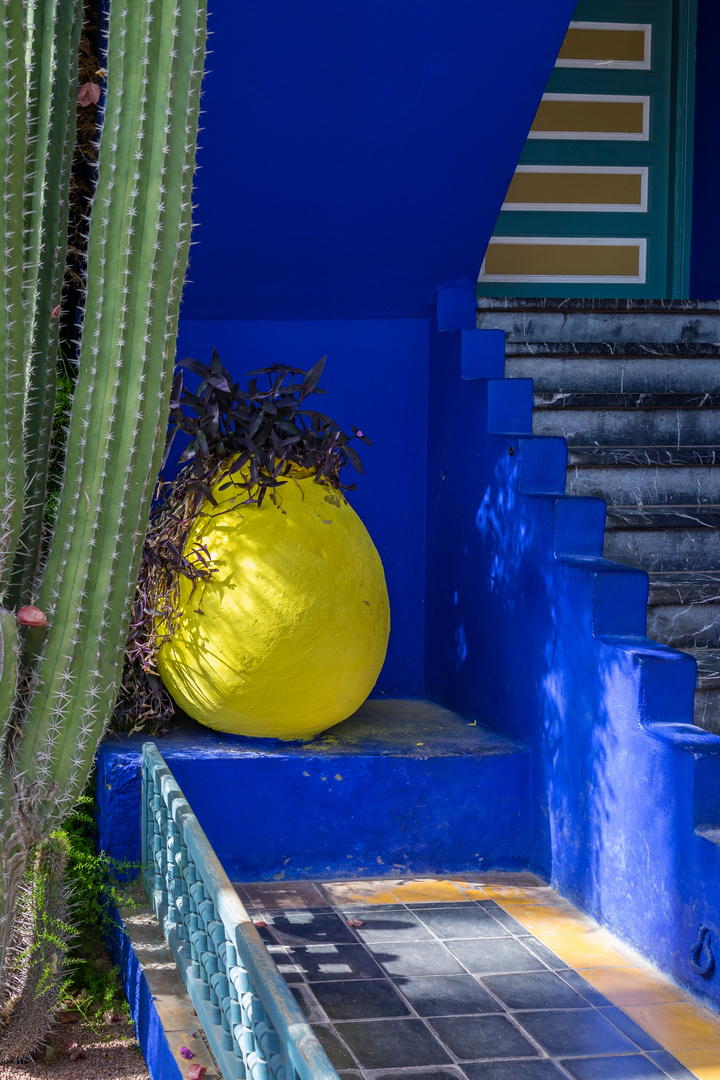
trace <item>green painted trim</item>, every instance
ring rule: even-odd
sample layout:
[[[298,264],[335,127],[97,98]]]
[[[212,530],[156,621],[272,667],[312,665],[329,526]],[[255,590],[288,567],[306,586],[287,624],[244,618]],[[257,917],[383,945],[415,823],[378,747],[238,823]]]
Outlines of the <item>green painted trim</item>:
[[[671,203],[671,216],[669,224],[672,239],[670,248],[671,264],[670,296],[674,299],[685,299],[689,297],[690,255],[691,241],[694,132],[695,80],[698,0],[676,0],[674,38],[676,74],[674,108],[674,182]]]

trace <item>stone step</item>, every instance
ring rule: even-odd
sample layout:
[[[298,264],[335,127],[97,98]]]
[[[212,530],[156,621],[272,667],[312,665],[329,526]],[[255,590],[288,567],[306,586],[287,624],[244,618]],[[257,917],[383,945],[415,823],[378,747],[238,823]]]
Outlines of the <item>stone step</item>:
[[[507,346],[505,373],[508,378],[533,378],[535,391],[541,393],[569,392],[612,393],[623,392],[646,393],[665,393],[720,392],[720,366],[717,362],[717,347],[709,345],[683,347],[668,345],[614,345],[601,343],[588,346],[557,343],[558,348],[551,348],[554,344],[515,343]]]
[[[720,343],[720,303],[716,301],[637,301],[597,299],[513,298],[478,298],[477,303],[477,329],[503,329],[509,341],[540,343],[549,342],[647,342]]]
[[[620,409],[586,408],[573,408],[563,405],[556,408],[535,408],[533,418],[533,432],[538,435],[564,436],[570,446],[588,447],[593,444],[603,448],[618,447],[645,447],[649,446],[670,447],[692,446],[715,447],[720,445],[720,408],[624,408]]]
[[[720,446],[659,446],[637,447],[573,446],[568,452],[568,466],[609,469],[636,466],[711,466],[720,465]]]
[[[659,505],[625,505],[615,506],[609,509],[606,522],[606,530],[635,530],[643,527],[649,530],[714,530],[720,528],[720,505],[699,506],[695,504],[674,504],[669,506]]]
[[[669,571],[654,573],[649,576],[648,606],[670,604],[709,604],[720,603],[720,571],[710,571],[690,573]]]
[[[676,505],[672,506],[626,507],[610,507],[607,516],[603,554],[608,559],[645,570],[649,573],[663,572],[716,571],[720,563],[720,507],[714,506],[705,507]]]
[[[720,734],[720,649],[703,648],[695,649],[683,649],[695,658],[698,666],[698,678],[695,696],[694,721],[696,725],[716,734]]]
[[[682,393],[634,392],[588,393],[580,391],[533,393],[533,405],[535,409],[622,410],[655,410],[662,409],[677,410],[720,409],[720,394],[701,391]]]
[[[720,468],[713,466],[682,466],[666,467],[639,462],[632,465],[616,465],[612,468],[573,464],[567,468],[567,493],[573,495],[595,496],[605,499],[608,504],[625,506],[642,505],[697,504],[720,505]]]
[[[648,608],[647,633],[649,638],[680,649],[693,648],[720,648],[720,601],[715,603],[700,603],[652,606]]]
[[[649,578],[648,617],[648,636],[679,648],[720,648],[720,572],[667,572],[651,574]]]

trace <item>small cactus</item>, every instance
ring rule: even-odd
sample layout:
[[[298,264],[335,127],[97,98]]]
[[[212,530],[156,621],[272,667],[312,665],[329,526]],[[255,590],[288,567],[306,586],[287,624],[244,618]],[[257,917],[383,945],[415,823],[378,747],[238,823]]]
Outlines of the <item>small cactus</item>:
[[[179,305],[188,254],[199,97],[205,50],[206,0],[112,0],[107,51],[108,86],[88,244],[87,291],[63,482],[54,532],[46,536],[43,519],[54,403],[59,303],[65,264],[69,177],[77,92],[77,51],[83,0],[0,0],[0,68],[4,73],[4,91],[0,96],[1,187],[5,242],[0,247],[0,348],[6,360],[0,398],[4,446],[0,446],[0,725],[4,753],[0,773],[0,1017],[8,1024],[26,998],[15,989],[7,965],[17,946],[29,852],[51,834],[81,794],[116,697],[138,564],[167,421]]]
[[[54,834],[40,844],[15,904],[12,932],[4,964],[5,998],[0,1013],[0,1062],[19,1061],[34,1052],[48,1034],[62,992],[67,952],[74,935],[71,919],[71,899],[65,878],[68,862],[68,842],[61,834]]]

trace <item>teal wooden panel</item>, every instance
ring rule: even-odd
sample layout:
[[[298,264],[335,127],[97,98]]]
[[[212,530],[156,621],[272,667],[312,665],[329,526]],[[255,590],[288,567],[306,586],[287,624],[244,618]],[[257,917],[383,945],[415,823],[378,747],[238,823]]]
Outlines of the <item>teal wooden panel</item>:
[[[595,296],[664,298],[687,295],[687,265],[690,257],[685,244],[691,178],[688,174],[689,123],[687,98],[693,84],[689,72],[693,0],[580,0],[573,21],[588,21],[650,24],[652,28],[651,70],[555,67],[545,93],[637,96],[650,98],[649,139],[641,140],[527,139],[519,165],[640,166],[648,168],[648,196],[646,212],[526,210],[501,210],[494,232],[495,237],[518,236],[644,238],[647,243],[646,281],[642,284],[560,282],[489,282],[478,285],[478,296]],[[682,102],[678,96],[678,78],[681,82]]]

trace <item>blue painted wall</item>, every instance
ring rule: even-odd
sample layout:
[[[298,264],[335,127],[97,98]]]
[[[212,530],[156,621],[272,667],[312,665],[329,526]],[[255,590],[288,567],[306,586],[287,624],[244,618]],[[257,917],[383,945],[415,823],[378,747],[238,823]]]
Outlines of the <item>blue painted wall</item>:
[[[291,0],[248,0],[242,3],[211,3],[212,54],[204,87],[204,116],[196,194],[198,230],[183,311],[188,319],[300,319],[417,317],[429,313],[436,286],[445,280],[474,279],[499,208],[575,4],[575,0],[442,0],[369,0],[351,5],[319,0],[299,5]]]
[[[716,968],[703,977],[692,969],[688,954],[705,924],[720,941],[720,897],[715,886],[720,868],[720,738],[692,726],[695,661],[645,637],[647,575],[601,558],[605,509],[602,500],[565,497],[565,449],[563,440],[530,435],[531,383],[504,379],[497,349],[482,349],[483,331],[434,333],[431,339],[428,468],[426,634],[426,689],[445,706],[476,715],[483,723],[522,741],[531,748],[533,797],[531,865],[562,892],[715,1006],[720,1005],[720,974]],[[462,380],[463,366],[477,378]]]
[[[313,398],[315,407],[333,417],[348,431],[353,422],[373,440],[373,447],[362,447],[363,477],[347,469],[346,483],[357,481],[357,491],[347,496],[365,524],[383,560],[390,598],[392,627],[387,658],[374,693],[408,697],[422,692],[425,536],[425,482],[428,342],[427,320],[282,321],[181,321],[178,342],[178,358],[193,356],[207,362],[214,346],[233,376],[273,363],[286,363],[307,369],[324,355],[328,357],[322,384],[329,394]]]
[[[698,9],[694,171],[693,190],[693,220],[691,258],[691,296],[701,299],[720,298],[720,200],[718,196],[718,178],[720,174],[720,99],[717,83],[717,58],[720,51],[720,7],[715,0],[699,0]]]

